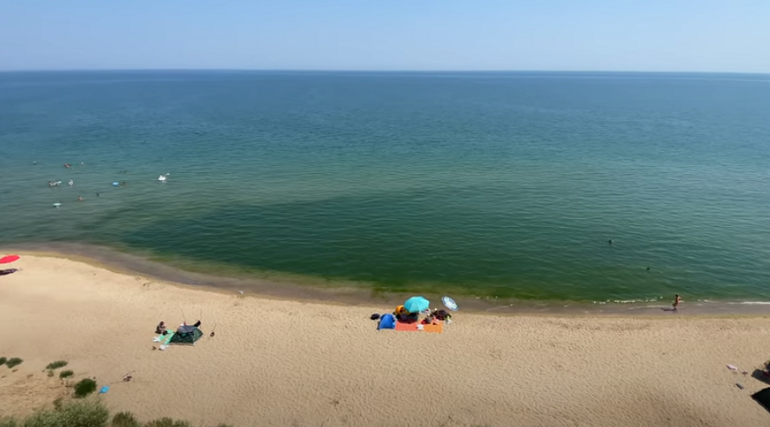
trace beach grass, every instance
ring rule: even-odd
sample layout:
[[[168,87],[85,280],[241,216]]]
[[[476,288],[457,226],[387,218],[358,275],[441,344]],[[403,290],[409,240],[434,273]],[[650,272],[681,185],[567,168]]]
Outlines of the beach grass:
[[[6,366],[10,369],[11,369],[23,363],[23,359],[15,357],[14,358],[8,359],[5,363]]]
[[[66,361],[59,360],[54,362],[49,363],[46,367],[46,369],[51,370],[53,370],[61,368],[67,365],[69,363]]]
[[[59,377],[63,379],[66,378],[70,377],[75,373],[71,370],[65,370],[61,372],[60,371]]]
[[[4,365],[7,361],[8,359],[5,357],[0,357],[0,366]]]
[[[59,409],[38,411],[25,419],[22,425],[25,427],[43,427],[56,426],[79,427],[106,427],[109,419],[109,412],[105,406],[97,401],[79,401],[64,405]]]
[[[0,419],[0,427],[119,427],[193,427],[189,422],[165,417],[145,423],[140,422],[132,412],[118,412],[110,419],[110,412],[100,400],[89,400],[75,401],[63,404],[61,398],[54,401],[54,410],[40,410],[23,419],[9,417]],[[233,427],[228,424],[221,423],[215,427]]]
[[[80,381],[74,385],[74,389],[75,397],[79,398],[83,398],[87,396],[95,391],[97,387],[96,381],[95,380],[87,378]]]
[[[186,421],[176,420],[176,421],[168,417],[164,417],[159,419],[151,421],[146,423],[144,427],[193,427],[190,423]]]
[[[134,415],[130,412],[117,412],[113,417],[111,422],[110,427],[142,427],[142,423],[138,421]]]

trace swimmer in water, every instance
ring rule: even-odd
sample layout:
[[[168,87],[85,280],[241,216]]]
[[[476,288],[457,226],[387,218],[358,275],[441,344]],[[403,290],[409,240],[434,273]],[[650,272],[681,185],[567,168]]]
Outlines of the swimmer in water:
[[[72,179],[68,181],[68,185],[71,186],[75,185],[74,184],[74,179],[73,181]]]
[[[99,197],[100,197],[100,193],[96,193],[96,196]]]
[[[613,244],[613,242],[610,238],[610,240],[608,240],[608,244],[611,245]]]
[[[81,196],[79,196],[78,199],[79,203],[81,201],[83,201],[83,197]]]

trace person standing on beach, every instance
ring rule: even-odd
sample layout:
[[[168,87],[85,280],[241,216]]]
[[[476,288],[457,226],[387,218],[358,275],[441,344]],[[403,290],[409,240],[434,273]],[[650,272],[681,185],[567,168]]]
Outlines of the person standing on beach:
[[[675,300],[672,305],[673,307],[673,311],[677,312],[678,310],[678,305],[680,304],[681,300],[681,298],[679,294],[676,294],[675,296]]]

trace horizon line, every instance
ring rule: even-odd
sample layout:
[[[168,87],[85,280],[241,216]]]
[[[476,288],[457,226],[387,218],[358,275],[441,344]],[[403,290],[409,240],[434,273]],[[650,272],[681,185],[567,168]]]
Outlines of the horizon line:
[[[487,70],[483,69],[476,70],[428,69],[424,70],[412,69],[385,69],[381,70],[373,69],[302,69],[280,68],[89,68],[65,68],[61,69],[0,69],[0,73],[34,73],[57,72],[157,72],[165,71],[212,72],[279,72],[302,73],[566,73],[603,73],[674,74],[736,74],[759,75],[770,75],[770,72],[720,71],[650,71],[628,70],[558,70],[536,69]]]

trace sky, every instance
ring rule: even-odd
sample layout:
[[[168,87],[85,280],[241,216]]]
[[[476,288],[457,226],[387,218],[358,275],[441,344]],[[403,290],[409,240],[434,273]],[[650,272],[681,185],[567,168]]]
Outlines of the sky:
[[[770,73],[770,0],[436,0],[92,0],[0,0],[0,70],[184,69],[377,70],[540,70],[563,71],[662,71]]]

